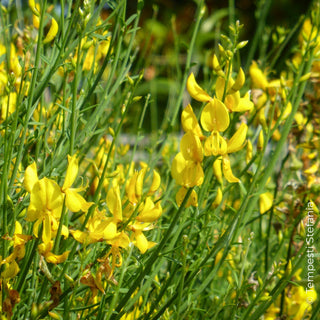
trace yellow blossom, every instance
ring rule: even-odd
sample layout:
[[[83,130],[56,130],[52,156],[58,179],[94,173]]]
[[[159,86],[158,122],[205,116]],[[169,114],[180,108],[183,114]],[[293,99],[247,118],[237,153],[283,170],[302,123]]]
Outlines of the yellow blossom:
[[[178,153],[173,160],[171,170],[172,177],[176,180],[177,184],[184,186],[188,188],[201,185],[203,181],[204,175],[203,170],[201,164],[203,157],[202,145],[199,138],[192,133],[188,131],[181,140],[181,152]]]

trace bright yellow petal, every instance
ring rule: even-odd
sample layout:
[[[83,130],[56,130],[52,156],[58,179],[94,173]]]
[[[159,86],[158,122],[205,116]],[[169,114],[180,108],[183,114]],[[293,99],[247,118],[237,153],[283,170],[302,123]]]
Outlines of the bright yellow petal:
[[[159,189],[161,182],[161,178],[159,174],[156,170],[153,170],[153,178],[152,183],[148,192],[148,195],[150,195],[157,191]]]
[[[253,89],[254,88],[258,88],[264,90],[265,90],[268,85],[267,77],[266,76],[259,68],[256,62],[254,61],[253,61],[249,69],[249,73],[252,80]]]
[[[227,153],[227,143],[224,138],[220,136],[219,132],[215,131],[206,139],[204,146],[204,151],[206,156],[210,156],[212,155],[216,156],[219,155],[223,155]]]
[[[71,251],[67,251],[60,255],[56,255],[51,252],[50,252],[45,255],[45,260],[49,263],[57,264],[66,261],[70,252]]]
[[[27,190],[30,194],[34,185],[38,180],[37,170],[36,163],[34,162],[26,168],[24,176],[24,180],[23,185],[26,190]]]
[[[123,248],[127,248],[129,246],[130,242],[130,240],[127,234],[123,232],[122,231],[119,235],[110,241],[106,241],[113,246],[115,246]]]
[[[240,98],[240,100],[238,104],[235,108],[232,109],[233,112],[239,112],[252,111],[254,109],[254,105],[252,101],[250,101],[250,96],[248,91],[243,98]]]
[[[187,132],[191,131],[202,140],[203,139],[205,138],[203,134],[200,126],[196,117],[190,104],[188,104],[184,110],[182,112],[181,119],[181,123],[184,131]]]
[[[140,222],[152,222],[156,220],[161,216],[162,212],[162,208],[160,202],[157,202],[156,206],[153,201],[152,201],[150,197],[147,197],[143,208],[142,210],[137,217],[136,220]]]
[[[268,192],[261,194],[259,197],[259,201],[260,213],[262,214],[266,212],[272,207],[273,203],[273,194],[269,192]]]
[[[117,233],[117,224],[113,221],[109,222],[111,223],[106,224],[108,225],[104,228],[103,235],[104,239],[106,240],[110,240],[116,237]]]
[[[245,75],[241,67],[240,68],[237,77],[234,83],[230,89],[229,90],[228,94],[233,93],[240,90],[244,84],[245,82]]]
[[[215,208],[217,208],[220,204],[222,200],[223,195],[222,192],[221,188],[219,187],[217,191],[217,194],[215,199],[213,203],[212,202],[212,207]]]
[[[135,235],[135,241],[134,243],[138,248],[143,255],[147,250],[148,248],[148,241],[147,239],[142,232],[143,231],[136,231],[134,235]]]
[[[229,117],[229,113],[226,107],[220,100],[216,99],[214,99],[214,100],[208,103],[204,108],[201,114],[201,118],[200,119],[202,127],[207,131],[211,132],[213,131],[217,131],[221,132],[225,131],[228,127],[230,122]]]
[[[107,198],[106,199],[107,205],[110,211],[113,215],[117,222],[118,221],[122,221],[122,207],[120,194],[120,190],[119,185],[115,185],[117,186],[110,188],[107,194]]]
[[[176,182],[177,184],[182,185],[184,180],[183,177],[183,172],[186,166],[186,161],[181,152],[179,152],[175,157],[173,160],[171,167],[171,174],[173,178]]]
[[[143,189],[144,181],[147,170],[147,168],[144,168],[139,171],[137,176],[135,190],[136,196],[140,198],[141,197],[143,193]]]
[[[72,212],[78,212],[80,211],[87,212],[90,207],[95,203],[91,202],[88,202],[76,191],[72,189],[68,189],[65,191],[66,199],[66,205],[68,209]]]
[[[126,186],[126,191],[129,201],[133,204],[137,204],[138,202],[138,200],[136,196],[136,182],[138,173],[137,170],[129,180]]]
[[[171,170],[172,177],[176,180],[176,183],[182,186],[188,187],[188,188],[201,185],[203,181],[204,175],[203,170],[201,164],[193,161],[188,161],[183,157],[182,153],[178,153],[174,159],[172,163]]]
[[[214,161],[213,166],[213,172],[218,181],[221,185],[223,184],[222,173],[221,164],[222,166],[221,161],[222,161],[221,157],[219,157]]]
[[[70,231],[72,235],[77,242],[84,243],[91,243],[91,239],[88,234],[87,232],[83,232],[79,230],[72,230]]]
[[[192,98],[193,98],[198,101],[205,102],[207,102],[211,100],[212,98],[200,87],[196,81],[193,73],[191,73],[188,78],[187,81],[187,89]]]
[[[45,215],[45,218],[43,223],[42,238],[43,242],[46,244],[50,242],[52,238],[51,220],[51,217],[49,215]]]
[[[227,143],[227,152],[230,153],[236,152],[244,147],[246,139],[246,137],[248,129],[247,125],[244,123],[243,122],[235,133]]]
[[[64,183],[62,189],[64,191],[72,186],[78,174],[78,161],[75,154],[71,157],[72,156],[68,155],[68,166],[66,175]]]
[[[222,163],[223,173],[225,177],[229,183],[236,183],[240,181],[240,180],[233,175],[231,168],[230,160],[228,156],[226,155],[222,157]]]
[[[180,147],[183,157],[187,160],[191,160],[197,162],[202,162],[203,158],[203,152],[201,143],[200,139],[191,132],[190,131],[183,135],[180,143]]]
[[[55,37],[58,31],[58,25],[57,21],[53,18],[51,20],[51,25],[49,30],[44,40],[43,39],[43,44],[45,44],[51,42]]]

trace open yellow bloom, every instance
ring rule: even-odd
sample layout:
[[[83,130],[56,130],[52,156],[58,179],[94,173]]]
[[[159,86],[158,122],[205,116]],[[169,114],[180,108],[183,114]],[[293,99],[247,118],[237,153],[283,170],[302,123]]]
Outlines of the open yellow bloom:
[[[216,156],[219,155],[223,157],[221,157],[222,163],[222,170],[224,175],[228,182],[232,183],[233,182],[239,182],[239,179],[234,176],[231,169],[230,160],[228,154],[236,152],[243,148],[245,145],[246,136],[248,128],[246,124],[242,123],[236,132],[228,142],[222,137],[220,136],[218,132],[214,132],[209,136],[205,142],[205,146],[204,147],[206,156],[212,155]],[[214,164],[214,170],[216,173],[218,164],[217,159]]]
[[[48,243],[52,238],[55,232],[58,228],[58,222],[60,218],[62,212],[63,204],[63,195],[61,192],[60,188],[56,182],[46,178],[44,178],[35,182],[31,191],[30,199],[30,203],[27,212],[26,220],[32,222],[36,221],[33,227],[33,233],[38,237],[38,228],[43,221],[42,239],[44,243]]]

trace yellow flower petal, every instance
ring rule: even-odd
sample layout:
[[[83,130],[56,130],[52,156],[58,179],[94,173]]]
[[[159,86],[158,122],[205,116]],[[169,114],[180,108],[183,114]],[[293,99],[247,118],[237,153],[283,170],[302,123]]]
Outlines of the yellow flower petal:
[[[70,231],[74,239],[78,242],[83,243],[88,243],[86,244],[92,243],[91,239],[88,234],[87,232],[83,232],[79,230],[72,230]]]
[[[196,163],[192,161],[185,160],[185,159],[180,151],[173,160],[171,170],[172,177],[176,180],[177,184],[190,188],[191,187],[197,186],[201,185],[203,181],[204,175],[202,167],[200,163]]]
[[[213,172],[218,181],[222,186],[223,183],[222,174],[221,161],[222,161],[221,157],[219,157],[214,161],[213,166]]]
[[[148,192],[148,195],[150,195],[157,191],[159,189],[161,182],[161,178],[159,174],[156,170],[153,170],[153,178],[152,183]]]
[[[119,185],[115,185],[117,186],[110,188],[107,194],[107,200],[106,198],[107,205],[110,211],[113,215],[113,216],[116,220],[117,221],[122,221],[122,207],[120,194],[120,190]]]
[[[243,148],[245,146],[245,142],[248,129],[247,125],[244,123],[243,122],[235,133],[227,143],[227,152],[230,153],[236,152]]]
[[[264,90],[265,90],[268,85],[267,77],[266,76],[259,68],[256,62],[254,61],[253,61],[249,69],[249,73],[252,80],[253,89],[254,88],[258,88]]]
[[[208,156],[214,155],[215,156],[219,155],[223,155],[227,153],[227,143],[224,138],[220,136],[219,132],[215,131],[213,131],[211,135],[206,139],[204,146],[205,155]]]
[[[52,237],[51,221],[51,217],[49,215],[45,215],[44,221],[43,222],[42,239],[45,244],[49,243],[51,241]]]
[[[259,197],[259,201],[260,213],[262,214],[268,211],[272,207],[273,203],[273,194],[269,192],[268,192],[261,194]]]
[[[34,162],[26,168],[24,176],[24,180],[23,185],[26,190],[27,190],[30,194],[34,185],[38,180],[37,170],[36,163]]]
[[[186,160],[192,160],[196,162],[202,162],[203,158],[203,154],[202,147],[200,139],[191,132],[189,130],[182,138],[180,144],[181,151],[183,156]]]
[[[250,96],[248,91],[242,99],[241,97],[237,106],[233,108],[232,109],[233,112],[241,112],[250,111],[254,109],[254,105],[252,101],[250,101]]]
[[[126,191],[129,201],[133,204],[137,204],[138,202],[138,200],[136,194],[136,182],[138,174],[137,170],[129,180],[126,186]]]
[[[113,221],[109,222],[103,231],[103,239],[106,240],[110,240],[114,238],[117,234],[117,224]]]
[[[240,90],[244,84],[245,82],[245,75],[241,67],[240,68],[237,77],[234,83],[230,89],[228,93],[228,94],[233,93]]]
[[[216,99],[213,99],[215,100],[209,102],[204,108],[201,114],[201,118],[200,119],[202,127],[207,131],[211,132],[213,131],[217,131],[221,132],[225,131],[228,127],[230,122],[229,117],[229,113],[226,107],[220,100]]]
[[[88,202],[75,190],[71,188],[65,191],[66,199],[66,205],[68,209],[72,212],[78,212],[80,211],[87,212],[90,207],[95,203],[91,202]]]
[[[201,139],[201,140],[205,138],[203,134],[200,126],[196,117],[190,104],[188,104],[184,109],[182,112],[181,119],[182,126],[184,131],[187,132],[191,131],[192,132]]]
[[[44,40],[43,39],[43,44],[46,44],[52,41],[55,37],[58,31],[58,25],[57,21],[53,18],[51,20],[51,25],[49,30]]]
[[[147,251],[148,247],[148,241],[147,239],[142,232],[142,231],[138,230],[140,231],[136,231],[134,235],[135,235],[135,240],[134,244],[136,245],[142,254],[143,254]]]
[[[196,81],[193,73],[191,73],[188,78],[187,81],[187,89],[192,98],[193,98],[198,101],[205,102],[207,102],[211,100],[212,98],[200,87]]]
[[[234,176],[231,169],[230,160],[228,156],[226,155],[222,157],[222,163],[223,173],[225,177],[229,183],[236,183],[240,181],[239,179]]]
[[[75,154],[71,157],[69,154],[68,157],[68,166],[66,175],[62,189],[64,191],[72,186],[78,174],[78,161]]]
[[[53,254],[52,252],[47,253],[45,256],[45,260],[49,263],[57,264],[66,261],[70,252],[71,251],[67,251],[60,255]]]
[[[220,204],[222,200],[223,195],[222,192],[221,188],[219,187],[217,190],[217,194],[215,199],[213,203],[212,202],[212,207],[215,208],[217,208]]]
[[[135,190],[136,195],[139,199],[141,197],[143,193],[143,189],[144,181],[147,170],[147,168],[142,168],[138,173],[136,181]]]
[[[152,222],[156,220],[161,216],[162,212],[162,208],[159,200],[155,206],[154,202],[153,202],[150,197],[147,197],[143,208],[142,210],[137,217],[136,220],[140,222]]]

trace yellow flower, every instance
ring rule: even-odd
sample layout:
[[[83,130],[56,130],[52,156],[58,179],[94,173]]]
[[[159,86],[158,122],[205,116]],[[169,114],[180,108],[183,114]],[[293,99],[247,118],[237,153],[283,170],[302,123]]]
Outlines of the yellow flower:
[[[65,194],[66,200],[66,205],[69,210],[73,212],[84,211],[82,212],[87,212],[90,207],[95,203],[91,202],[87,202],[79,193],[85,189],[85,187],[71,188],[71,187],[75,180],[78,174],[78,161],[76,155],[70,156],[68,154],[68,166],[66,175],[64,183],[61,191]]]
[[[209,102],[204,108],[202,111],[200,119],[202,127],[207,131],[211,132],[214,131],[222,132],[226,130],[228,127],[230,122],[229,117],[229,113],[225,105],[219,100],[215,98]]]
[[[48,243],[55,235],[58,229],[59,221],[62,212],[64,196],[58,184],[54,181],[45,177],[45,178],[39,180],[37,173],[36,164],[33,163],[27,167],[25,171],[24,180],[23,184],[25,188],[30,194],[30,203],[27,212],[26,221],[35,222],[33,226],[33,232],[36,237],[38,237],[38,229],[43,221],[42,239],[44,243]],[[64,226],[62,226],[62,233],[66,238],[68,235],[68,229]]]
[[[39,226],[43,221],[42,239],[44,243],[48,243],[52,238],[55,232],[58,228],[58,222],[60,218],[63,206],[63,195],[61,192],[60,188],[56,182],[46,178],[44,178],[35,182],[31,191],[30,199],[30,203],[27,212],[26,220],[32,222],[36,221],[33,227],[33,232],[38,238],[38,230]]]
[[[181,142],[181,152],[178,153],[173,160],[171,170],[172,177],[176,180],[177,184],[184,186],[188,188],[201,185],[203,181],[204,175],[201,163],[203,159],[203,152],[201,143],[199,138],[189,131],[182,137]]]
[[[43,243],[38,246],[39,253],[43,256],[48,263],[51,263],[56,264],[64,262],[68,257],[70,251],[66,251],[62,254],[61,255],[57,255],[51,252],[51,251],[53,247],[53,241],[49,241],[48,243]]]
[[[118,185],[109,189],[106,199],[107,206],[109,210],[113,217],[108,217],[105,211],[100,211],[96,209],[88,221],[86,227],[87,231],[81,231],[79,230],[71,231],[72,236],[79,242],[82,243],[89,244],[101,241],[108,241],[113,239],[119,235],[117,231],[117,224],[122,221],[122,207],[120,195],[120,190]]]
[[[236,152],[243,148],[245,145],[246,136],[248,128],[246,124],[242,123],[236,132],[228,142],[222,137],[220,136],[218,132],[214,132],[209,136],[205,142],[205,155],[221,155],[223,173],[228,182],[232,183],[233,182],[239,182],[239,179],[234,176],[231,169],[230,160],[228,154]],[[214,170],[216,173],[218,169],[217,166],[219,166],[218,162],[214,162]],[[220,161],[219,159],[215,161]]]
[[[249,91],[242,99],[239,91],[243,85],[245,80],[243,71],[242,71],[241,67],[235,82],[230,76],[226,90],[226,93],[224,101],[225,106],[232,112],[241,112],[248,111],[252,110],[254,106],[252,101],[250,101]],[[218,77],[216,84],[216,97],[222,101],[225,89],[226,84],[226,80],[222,77]]]

